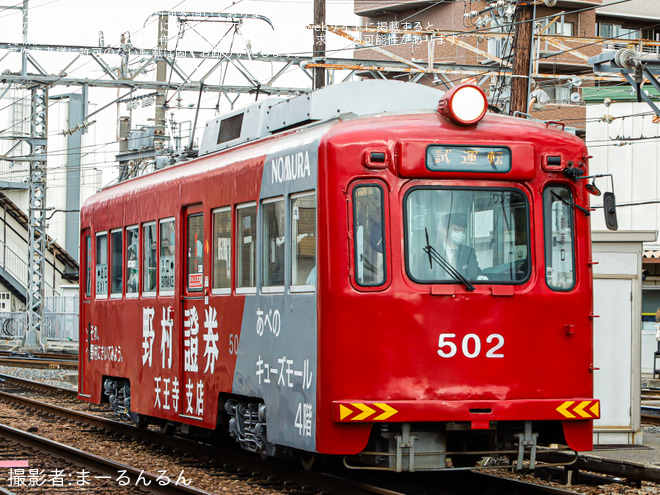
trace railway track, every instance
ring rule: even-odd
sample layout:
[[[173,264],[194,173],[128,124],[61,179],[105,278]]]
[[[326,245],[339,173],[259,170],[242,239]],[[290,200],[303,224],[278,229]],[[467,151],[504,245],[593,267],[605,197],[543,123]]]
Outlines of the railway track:
[[[126,493],[165,495],[209,495],[207,491],[193,488],[186,485],[187,481],[181,477],[173,479],[161,474],[153,474],[122,463],[117,462],[17,429],[4,425],[0,425],[0,436],[3,440],[1,453],[3,458],[14,458],[9,464],[8,488],[22,493],[67,492],[93,491],[96,495],[113,495],[120,491]]]
[[[656,425],[660,425],[660,407],[654,406],[641,406],[641,414],[642,422],[646,424]]]
[[[73,407],[83,408],[89,406],[76,400],[76,392],[33,381],[0,375],[0,402],[12,403],[14,407],[39,411],[39,415],[22,413],[29,418],[45,417],[47,422],[61,421],[53,418],[66,418],[73,429],[93,434],[97,444],[109,439],[111,446],[131,444],[130,448],[162,456],[166,452],[173,452],[167,465],[175,465],[187,471],[197,469],[189,475],[194,479],[211,478],[201,483],[203,488],[215,493],[215,486],[230,483],[239,487],[246,485],[250,487],[245,493],[291,494],[338,493],[376,493],[386,495],[424,495],[437,492],[438,483],[440,479],[447,495],[487,493],[491,495],[518,493],[532,494],[536,493],[575,494],[572,489],[555,485],[542,485],[530,477],[523,479],[518,476],[505,477],[481,473],[417,473],[407,476],[378,473],[374,476],[356,472],[348,480],[344,471],[327,471],[332,475],[304,472],[286,462],[260,462],[257,458],[232,449],[222,449],[205,443],[162,434],[154,427],[143,431],[127,423],[114,420],[110,411],[95,411],[95,415],[80,410],[72,411]],[[148,466],[145,460],[128,462],[151,472],[157,472],[158,461],[155,465]],[[43,427],[29,424],[25,428],[36,428],[41,435]],[[600,481],[604,485],[610,481]],[[4,414],[0,408],[0,417]]]
[[[77,354],[56,353],[37,353],[33,354],[27,353],[19,353],[7,351],[0,351],[0,365],[7,366],[30,368],[37,368],[41,369],[45,368],[54,369],[69,369],[73,370],[78,368],[78,358]]]

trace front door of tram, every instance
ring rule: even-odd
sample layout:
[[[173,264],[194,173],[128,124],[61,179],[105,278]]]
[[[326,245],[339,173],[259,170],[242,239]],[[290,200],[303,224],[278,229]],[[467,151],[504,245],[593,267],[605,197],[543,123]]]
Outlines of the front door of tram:
[[[205,259],[209,251],[208,241],[204,238],[204,216],[201,204],[185,208],[184,214],[184,247],[183,258],[184,264],[182,272],[183,278],[182,305],[183,315],[181,332],[183,371],[181,383],[181,391],[182,401],[180,415],[189,418],[202,420],[204,411],[204,391],[203,368],[201,368],[200,350],[202,337],[205,306],[205,297],[208,297],[208,276],[205,267]]]
[[[79,368],[78,372],[79,390],[79,394],[90,398],[91,394],[89,379],[86,374],[87,366],[91,359],[91,338],[94,331],[91,324],[90,317],[90,312],[92,291],[91,256],[92,251],[91,240],[91,235],[89,230],[84,230],[82,237],[81,275],[81,280],[83,287],[80,308],[79,320],[81,328],[79,335]]]

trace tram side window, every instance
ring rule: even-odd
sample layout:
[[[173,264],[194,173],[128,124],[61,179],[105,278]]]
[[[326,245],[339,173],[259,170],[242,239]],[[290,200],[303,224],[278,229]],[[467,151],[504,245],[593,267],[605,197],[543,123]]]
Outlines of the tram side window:
[[[187,267],[187,287],[189,291],[199,291],[203,290],[203,274],[204,262],[203,258],[204,244],[203,214],[188,215],[187,236],[187,254],[188,258]]]
[[[256,285],[256,214],[257,212],[256,205],[238,206],[237,213],[237,289],[254,288]]]
[[[558,291],[569,291],[575,286],[574,239],[574,233],[572,203],[572,194],[568,188],[561,186],[551,186],[546,188],[543,194],[544,211],[546,279],[549,288]]]
[[[283,198],[278,200],[265,202],[262,207],[262,236],[263,244],[262,249],[263,285],[266,287],[280,287],[284,285],[284,264],[285,232],[284,217],[285,210]]]
[[[127,276],[126,291],[127,294],[137,294],[139,289],[139,231],[138,226],[126,227],[126,278]]]
[[[291,240],[291,286],[316,285],[316,194],[311,194],[291,199],[291,229],[292,233]]]
[[[111,232],[111,294],[114,296],[121,296],[123,289],[123,278],[122,239],[122,230],[116,230]]]
[[[107,233],[104,232],[96,235],[96,296],[106,296],[108,291],[108,244]]]
[[[213,289],[218,289],[222,290],[231,289],[231,208],[222,208],[214,211],[213,216]]]
[[[92,264],[91,251],[91,236],[86,234],[85,239],[85,264],[86,262],[85,271],[85,297],[91,297],[91,268]]]
[[[175,272],[175,223],[174,219],[160,220],[160,254],[159,289],[161,293],[166,292],[173,292],[174,288]]]
[[[384,210],[384,200],[382,187],[374,185],[355,187],[353,194],[354,241],[355,261],[355,276],[358,284],[364,286],[377,286],[383,284],[386,278],[385,263]]]
[[[150,223],[143,225],[143,293],[155,293],[156,290],[157,248],[156,225],[155,221]]]

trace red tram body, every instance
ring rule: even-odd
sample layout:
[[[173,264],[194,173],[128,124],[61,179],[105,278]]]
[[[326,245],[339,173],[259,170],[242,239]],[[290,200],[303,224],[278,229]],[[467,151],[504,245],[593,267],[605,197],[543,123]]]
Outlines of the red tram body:
[[[245,449],[270,455],[293,451],[346,456],[346,465],[405,471],[430,470],[469,465],[491,451],[522,459],[522,454],[556,444],[577,451],[592,450],[592,421],[598,417],[599,402],[593,398],[591,243],[587,193],[579,177],[586,174],[588,156],[583,141],[556,126],[491,114],[467,124],[451,112],[453,92],[443,97],[442,114],[435,110],[442,92],[404,83],[365,81],[332,87],[284,102],[262,103],[209,124],[204,139],[214,153],[106,188],[87,201],[81,212],[82,238],[79,398],[95,403],[109,400],[115,411],[139,423],[164,422],[228,431]],[[341,116],[343,98],[362,112]],[[290,115],[305,103],[300,127]],[[256,122],[255,140],[244,134],[248,122]],[[403,101],[419,111],[399,112]]]

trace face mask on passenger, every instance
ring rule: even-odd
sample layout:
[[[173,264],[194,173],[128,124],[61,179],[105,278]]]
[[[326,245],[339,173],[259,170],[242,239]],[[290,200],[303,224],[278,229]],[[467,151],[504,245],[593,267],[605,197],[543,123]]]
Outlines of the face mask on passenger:
[[[465,233],[460,231],[454,231],[450,232],[450,238],[454,243],[458,244],[462,244],[463,241],[465,236]]]

